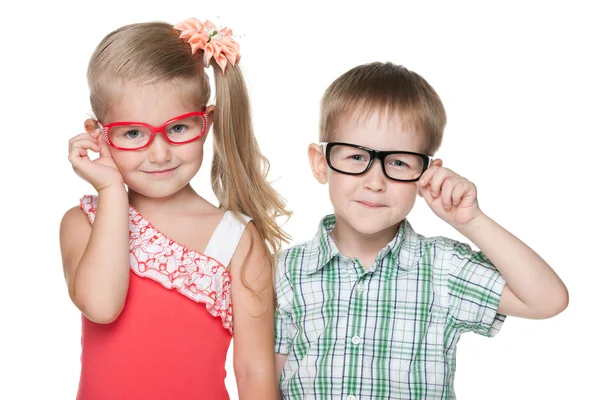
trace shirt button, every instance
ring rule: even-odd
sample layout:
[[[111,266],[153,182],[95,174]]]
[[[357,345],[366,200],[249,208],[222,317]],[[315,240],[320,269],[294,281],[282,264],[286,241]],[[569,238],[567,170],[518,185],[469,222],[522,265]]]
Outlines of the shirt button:
[[[354,345],[358,345],[361,341],[361,338],[357,336],[354,336],[351,340]]]
[[[364,285],[362,283],[358,283],[360,284],[357,284],[356,289],[359,293],[362,293],[365,289]]]
[[[356,397],[353,395],[349,395],[347,398],[347,400],[356,400]]]

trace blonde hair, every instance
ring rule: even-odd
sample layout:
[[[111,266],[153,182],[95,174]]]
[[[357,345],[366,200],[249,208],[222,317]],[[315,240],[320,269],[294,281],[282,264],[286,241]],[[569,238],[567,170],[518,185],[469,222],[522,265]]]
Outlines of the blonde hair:
[[[252,126],[248,92],[239,66],[228,64],[224,74],[213,59],[212,64],[215,77],[216,101],[213,123],[214,152],[211,173],[212,186],[221,209],[232,210],[236,215],[244,214],[251,217],[268,253],[278,253],[283,242],[289,241],[289,237],[277,223],[276,218],[283,216],[289,217],[292,213],[285,209],[285,201],[266,180],[269,169],[269,162],[261,153]],[[144,85],[185,82],[187,91],[184,95],[199,109],[206,106],[210,98],[210,87],[208,75],[204,71],[201,49],[193,56],[190,45],[179,38],[179,32],[169,24],[160,22],[150,22],[124,26],[107,35],[97,47],[90,60],[87,73],[92,110],[98,119],[102,120],[121,83],[128,82]],[[242,280],[245,286],[249,286],[242,269]],[[271,273],[274,267],[274,261],[271,257]]]
[[[327,89],[321,101],[320,132],[319,138],[321,142],[331,141],[340,119],[356,115],[360,118],[367,116],[376,111],[385,111],[389,117],[399,113],[410,127],[420,133],[425,139],[422,152],[432,156],[440,147],[446,122],[446,113],[440,98],[435,91],[424,78],[400,65],[389,63],[375,62],[358,66],[351,69],[336,79]]]

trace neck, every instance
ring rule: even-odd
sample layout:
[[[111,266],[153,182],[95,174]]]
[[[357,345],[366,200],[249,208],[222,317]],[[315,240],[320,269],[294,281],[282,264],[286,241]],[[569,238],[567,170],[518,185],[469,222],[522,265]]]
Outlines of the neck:
[[[336,224],[330,235],[341,253],[348,257],[354,258],[358,258],[361,262],[365,270],[370,268],[379,252],[394,238],[398,231],[400,223],[395,224],[390,227],[378,232],[370,234],[360,233],[344,220],[336,215]]]
[[[180,211],[183,206],[189,204],[192,200],[196,200],[200,197],[189,184],[175,193],[165,197],[149,197],[130,189],[128,191],[128,196],[130,205],[142,213],[147,212],[151,212],[155,210],[159,210],[163,213],[168,213],[172,211]]]

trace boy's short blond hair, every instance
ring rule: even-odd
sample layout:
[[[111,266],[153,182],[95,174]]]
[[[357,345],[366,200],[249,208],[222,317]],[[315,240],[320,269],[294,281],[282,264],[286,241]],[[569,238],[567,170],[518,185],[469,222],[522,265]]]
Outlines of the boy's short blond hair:
[[[424,78],[402,66],[391,63],[375,62],[358,66],[348,71],[336,79],[327,89],[321,101],[320,130],[319,138],[321,142],[331,141],[334,137],[339,118],[358,116],[360,119],[378,111],[385,112],[388,116],[399,115],[411,128],[424,137],[422,152],[432,156],[440,147],[446,122],[446,113],[440,98],[435,91]]]

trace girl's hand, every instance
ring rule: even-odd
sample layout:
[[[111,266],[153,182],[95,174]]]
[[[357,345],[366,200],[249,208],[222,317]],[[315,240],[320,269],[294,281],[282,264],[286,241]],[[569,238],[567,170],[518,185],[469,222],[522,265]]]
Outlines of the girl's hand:
[[[94,120],[87,120],[85,126],[87,133],[83,133],[74,137],[69,140],[69,160],[78,176],[79,176],[89,183],[99,192],[106,187],[118,185],[123,186],[123,178],[112,157],[107,143],[101,136],[101,131],[96,126]],[[92,161],[87,154],[88,150],[99,153],[99,157]]]
[[[428,205],[438,217],[451,225],[455,228],[460,228],[468,224],[482,214],[477,201],[477,190],[473,183],[449,169],[442,167],[442,161],[438,159],[433,161],[432,166],[428,168],[417,183],[419,194],[424,198]]]

